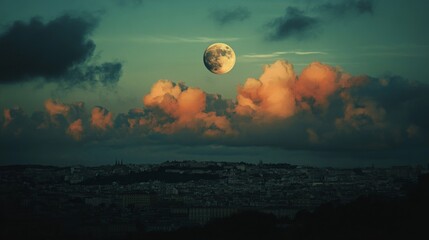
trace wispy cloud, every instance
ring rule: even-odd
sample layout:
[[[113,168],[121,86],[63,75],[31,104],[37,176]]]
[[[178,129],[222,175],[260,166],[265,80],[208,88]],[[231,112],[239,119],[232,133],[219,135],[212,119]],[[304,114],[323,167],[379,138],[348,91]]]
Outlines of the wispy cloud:
[[[181,37],[167,36],[169,37],[160,37],[148,38],[147,40],[156,42],[169,43],[207,43],[221,41],[235,41],[239,40],[239,38],[233,37],[217,38],[207,37],[193,37],[189,38]]]
[[[125,42],[144,43],[201,43],[222,42],[228,42],[237,41],[241,38],[233,37],[229,37],[219,38],[203,36],[191,37],[166,36],[152,36],[150,37],[138,37],[116,38],[95,38],[96,41],[119,42],[127,41]]]
[[[280,56],[281,55],[276,54],[272,53],[274,54],[252,54],[244,55],[241,57],[248,58],[272,58]]]
[[[275,52],[266,54],[250,54],[242,55],[242,57],[252,59],[264,59],[275,58],[279,57],[283,55],[323,55],[327,54],[326,52],[316,51],[277,51],[279,52]]]
[[[323,55],[328,54],[324,52],[312,51],[304,52],[306,51],[296,51],[294,52],[278,52],[281,54],[288,54],[303,55]]]

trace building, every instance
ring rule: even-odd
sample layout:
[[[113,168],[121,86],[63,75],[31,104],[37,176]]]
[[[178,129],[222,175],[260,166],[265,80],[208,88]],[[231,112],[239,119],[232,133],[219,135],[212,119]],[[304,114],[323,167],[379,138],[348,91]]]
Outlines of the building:
[[[122,207],[127,207],[131,206],[139,208],[148,207],[155,205],[157,201],[157,197],[156,194],[152,193],[142,192],[128,192],[130,193],[125,193],[120,195],[121,203]]]
[[[195,207],[197,208],[189,208],[188,212],[189,220],[192,222],[203,225],[210,221],[210,220],[218,218],[223,218],[228,217],[237,212],[238,212],[238,209],[234,208],[206,208],[200,207],[202,208]]]

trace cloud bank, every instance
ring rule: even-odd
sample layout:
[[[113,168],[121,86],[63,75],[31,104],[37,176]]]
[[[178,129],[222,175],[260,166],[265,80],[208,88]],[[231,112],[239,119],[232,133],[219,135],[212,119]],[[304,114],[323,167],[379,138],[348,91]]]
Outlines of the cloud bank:
[[[175,144],[192,146],[199,145],[220,145],[233,147],[258,146],[286,149],[321,150],[381,150],[414,147],[426,147],[429,143],[429,102],[429,85],[393,76],[375,78],[368,76],[353,76],[338,68],[318,62],[310,63],[299,75],[294,71],[293,64],[280,60],[264,67],[262,75],[258,78],[249,78],[238,88],[236,100],[223,99],[221,95],[207,93],[198,88],[190,87],[181,82],[177,83],[167,80],[158,80],[141,100],[144,107],[131,109],[126,113],[115,114],[100,106],[87,109],[83,102],[65,103],[51,99],[45,101],[45,110],[28,115],[20,108],[5,108],[0,123],[0,139],[2,146],[10,152],[13,146],[34,146],[51,143],[67,145],[75,144],[96,146],[102,144],[108,144],[117,148],[130,146]]]
[[[45,23],[40,18],[33,18],[29,22],[19,21],[15,21],[0,34],[0,83],[7,84],[39,80],[41,79],[47,82],[55,82],[64,87],[85,86],[92,86],[99,84],[106,86],[115,85],[121,76],[122,68],[122,64],[118,62],[107,62],[99,64],[92,62],[96,45],[89,37],[97,25],[97,19],[90,16],[79,16],[64,15]]]

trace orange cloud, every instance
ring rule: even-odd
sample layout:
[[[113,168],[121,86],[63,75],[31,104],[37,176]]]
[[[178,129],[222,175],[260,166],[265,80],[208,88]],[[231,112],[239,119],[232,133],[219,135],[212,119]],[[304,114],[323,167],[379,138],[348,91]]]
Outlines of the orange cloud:
[[[67,129],[66,133],[70,136],[77,141],[81,140],[83,133],[83,126],[82,121],[81,119],[77,119],[77,120],[71,123]]]
[[[287,62],[278,60],[274,64],[265,66],[264,72],[259,79],[260,80],[251,78],[248,79],[243,86],[239,87],[237,98],[237,105],[235,109],[237,114],[246,116],[250,116],[260,120],[275,118],[286,118],[295,114],[296,110],[295,97],[293,92],[293,88],[296,78],[292,65]]]
[[[312,63],[304,69],[299,77],[297,77],[291,64],[282,60],[278,60],[274,64],[266,66],[263,73],[259,79],[249,78],[244,85],[239,87],[237,98],[236,113],[243,116],[249,116],[258,121],[270,121],[274,119],[282,119],[290,117],[294,115],[300,110],[306,110],[310,111],[312,106],[327,106],[328,102],[328,97],[332,95],[340,88],[348,87],[359,84],[361,79],[350,80],[351,76],[343,73],[334,67],[317,62]]]
[[[13,119],[12,120],[11,111],[9,108],[5,108],[3,111],[4,115],[4,122],[3,127],[7,127]]]
[[[170,116],[180,120],[181,121],[185,121],[187,120],[196,114],[203,111],[205,108],[206,101],[206,97],[205,93],[201,90],[197,88],[186,88],[182,83],[176,84],[170,81],[166,80],[160,80],[154,84],[149,94],[143,97],[143,101],[146,107],[157,107],[161,109]]]
[[[23,110],[19,107],[15,107],[11,108],[7,108],[3,109],[3,121],[0,121],[0,123],[3,123],[2,127],[7,131],[4,132],[8,132],[11,133],[15,136],[20,136],[21,132],[22,133],[29,122],[29,120]]]
[[[177,99],[182,92],[181,84],[176,84],[168,80],[159,80],[153,85],[149,94],[143,97],[143,102],[146,107],[159,107],[165,112],[170,115],[174,114],[177,108]]]
[[[298,80],[295,85],[295,92],[297,100],[300,101],[304,98],[313,98],[316,105],[326,105],[328,101],[328,96],[332,95],[336,91],[338,87],[338,81],[341,75],[334,67],[317,62],[313,62],[303,70]]]
[[[195,88],[188,88],[188,89],[184,91],[179,95],[178,100],[178,105],[176,110],[175,113],[176,116],[183,121],[188,121],[188,120],[193,118],[196,114],[201,112],[205,109],[206,105],[206,95],[202,90]]]
[[[110,112],[106,109],[102,107],[94,107],[91,112],[91,114],[90,123],[92,127],[99,130],[103,130],[103,131],[114,126],[112,120],[113,116],[111,112]]]
[[[70,110],[70,107],[64,104],[63,104],[51,99],[47,99],[44,104],[45,109],[50,116],[60,114],[66,117]]]
[[[233,132],[229,121],[225,116],[219,116],[214,112],[205,112],[207,97],[208,95],[200,89],[196,88],[187,87],[182,83],[176,84],[167,80],[160,80],[154,84],[149,94],[143,97],[143,101],[146,107],[151,108],[156,108],[160,109],[170,117],[172,118],[173,122],[161,123],[155,124],[154,130],[163,133],[171,134],[185,128],[190,129],[196,132],[201,131],[206,136],[213,136],[223,134],[230,134]],[[134,126],[137,122],[133,120],[128,122]]]
[[[44,102],[45,109],[49,116],[47,121],[41,122],[38,126],[39,129],[47,129],[52,123],[56,127],[62,127],[66,128],[68,123],[69,124],[73,122],[80,118],[84,117],[84,102],[77,102],[70,104],[61,103],[58,100],[48,99]],[[65,118],[61,118],[62,115]]]

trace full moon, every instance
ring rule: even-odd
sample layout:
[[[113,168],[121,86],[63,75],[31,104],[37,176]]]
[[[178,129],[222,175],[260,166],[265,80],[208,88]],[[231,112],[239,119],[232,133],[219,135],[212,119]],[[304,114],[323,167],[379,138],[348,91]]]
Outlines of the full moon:
[[[236,59],[235,53],[231,47],[226,44],[222,43],[214,43],[207,48],[204,53],[203,60],[205,65],[207,69],[213,73],[218,74],[224,74],[230,71],[234,67]]]

